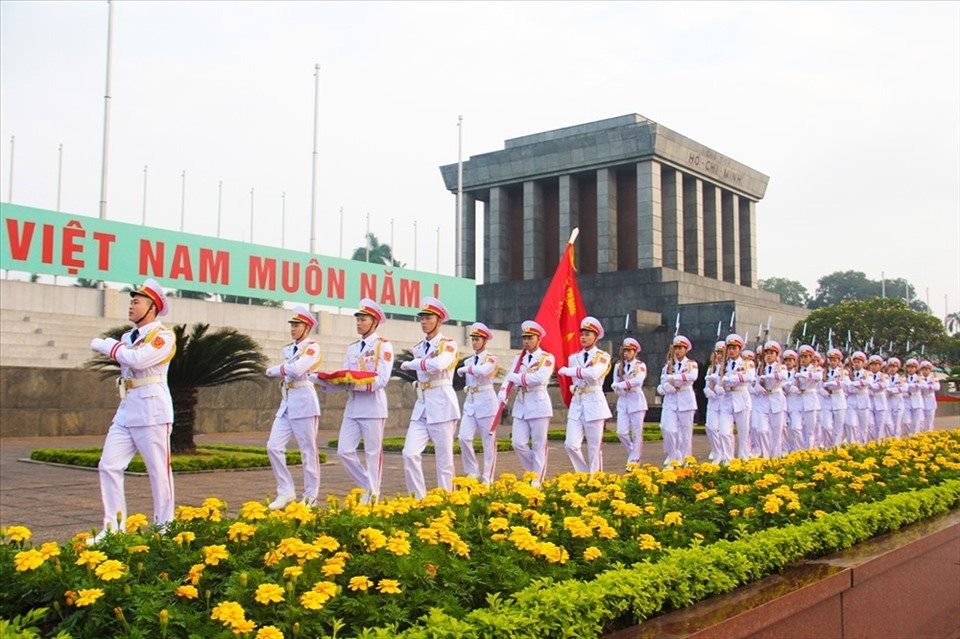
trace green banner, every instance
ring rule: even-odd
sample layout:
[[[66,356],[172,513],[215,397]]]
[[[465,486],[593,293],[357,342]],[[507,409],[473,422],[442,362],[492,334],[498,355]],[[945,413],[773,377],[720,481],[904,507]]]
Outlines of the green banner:
[[[416,314],[425,295],[441,298],[454,320],[474,321],[476,310],[476,285],[471,280],[277,248],[7,204],[0,204],[0,269],[136,284],[151,276],[169,288],[341,307],[357,306],[363,296],[376,300],[387,313]]]

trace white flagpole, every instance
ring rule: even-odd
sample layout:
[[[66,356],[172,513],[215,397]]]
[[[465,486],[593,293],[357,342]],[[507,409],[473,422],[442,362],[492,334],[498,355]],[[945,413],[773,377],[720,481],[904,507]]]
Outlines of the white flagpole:
[[[370,214],[368,211],[366,214],[366,222],[365,245],[366,249],[365,256],[365,261],[369,263],[370,253]]]
[[[255,188],[251,187],[250,194],[250,243],[253,243],[254,231],[254,189]]]
[[[217,237],[220,238],[221,236],[222,209],[222,180],[218,180],[218,203],[217,226]]]
[[[338,254],[341,259],[343,256],[343,208],[341,205],[340,210],[340,223],[339,246],[339,252]]]
[[[60,142],[58,150],[58,168],[57,189],[56,210],[58,213],[61,209],[62,178],[63,144]]]
[[[184,230],[185,216],[185,179],[186,171],[183,169],[182,174],[181,204],[181,210],[180,231],[183,232]]]
[[[106,73],[106,84],[104,102],[104,116],[101,183],[101,188],[99,208],[99,219],[106,219],[107,205],[107,182],[110,114],[111,86],[112,35],[113,15],[113,0],[108,0],[108,27]]]
[[[142,225],[146,225],[146,213],[148,177],[148,165],[144,165],[144,171],[143,169],[144,177],[143,198],[142,207]]]
[[[285,249],[285,190],[281,196],[282,203],[281,228],[281,247]]]
[[[314,128],[312,162],[311,216],[310,235],[310,254],[316,254],[317,250],[316,225],[317,227],[317,183],[318,161],[318,131],[319,113],[318,109],[319,101],[319,76],[320,66],[317,62],[315,65],[315,93],[314,116]]]
[[[12,134],[10,144],[10,162],[8,186],[8,204],[12,202],[13,175],[15,144],[15,135]]]
[[[414,234],[414,270],[417,270],[417,243],[418,239],[417,234],[417,220],[414,220],[413,226]]]
[[[437,241],[436,262],[436,273],[440,274],[440,227],[438,226],[436,231],[437,235]]]
[[[462,250],[461,243],[462,239],[461,226],[463,212],[462,211],[462,149],[463,115],[458,115],[458,157],[457,180],[457,194],[455,224],[455,277],[462,277]]]

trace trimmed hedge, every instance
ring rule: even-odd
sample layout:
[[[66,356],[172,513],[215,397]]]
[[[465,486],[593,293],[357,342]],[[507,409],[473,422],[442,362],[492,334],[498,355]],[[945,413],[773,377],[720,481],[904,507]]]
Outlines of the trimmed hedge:
[[[171,456],[171,467],[174,472],[191,472],[213,470],[258,468],[269,467],[270,463],[265,448],[250,446],[212,445],[197,446],[197,454]],[[30,460],[93,468],[97,468],[103,448],[62,449],[54,448],[44,448],[31,451]],[[128,467],[127,471],[146,473],[146,466],[138,453]],[[301,459],[299,451],[287,451],[286,456],[287,463],[291,465],[300,465]],[[318,456],[321,463],[325,463],[327,458],[325,453],[321,452]]]

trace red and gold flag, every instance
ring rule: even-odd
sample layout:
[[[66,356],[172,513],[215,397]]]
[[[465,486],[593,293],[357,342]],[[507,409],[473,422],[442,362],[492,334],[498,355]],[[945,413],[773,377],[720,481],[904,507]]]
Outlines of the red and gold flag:
[[[572,242],[567,244],[566,248],[546,292],[535,320],[545,328],[546,336],[541,341],[541,347],[554,356],[557,368],[566,366],[569,355],[580,350],[579,331],[581,320],[587,315],[577,283],[574,262],[574,246]],[[569,406],[572,396],[568,379],[558,375],[561,394],[566,405]]]

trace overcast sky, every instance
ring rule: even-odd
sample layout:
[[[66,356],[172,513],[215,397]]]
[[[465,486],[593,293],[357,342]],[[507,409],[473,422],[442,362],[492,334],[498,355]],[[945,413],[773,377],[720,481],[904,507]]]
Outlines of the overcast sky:
[[[186,232],[216,234],[218,180],[223,180],[223,237],[250,239],[250,189],[254,188],[254,233],[257,243],[280,246],[281,193],[286,192],[286,247],[308,250],[315,63],[320,63],[318,253],[339,255],[339,209],[345,210],[343,253],[362,245],[367,212],[373,233],[390,242],[390,219],[395,219],[395,255],[413,268],[413,222],[419,225],[417,268],[434,271],[437,264],[436,227],[441,227],[440,271],[452,275],[454,196],[445,191],[437,166],[457,160],[457,115],[464,115],[464,157],[501,149],[506,138],[637,112],[770,176],[767,194],[757,207],[759,277],[783,276],[801,281],[813,292],[818,276],[846,268],[908,279],[941,317],[946,293],[952,312],[960,303],[960,3],[946,3],[469,3],[115,2],[108,218],[139,223],[142,212],[144,165],[148,165],[147,225],[175,229],[180,225],[181,173],[186,170]],[[55,209],[58,145],[64,144],[62,211],[96,216],[99,199],[107,20],[107,2],[4,2],[0,11],[0,200],[9,200],[10,137],[15,136],[13,203]]]

